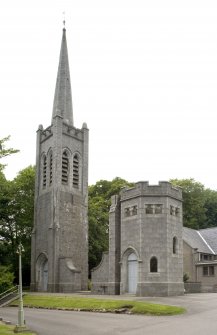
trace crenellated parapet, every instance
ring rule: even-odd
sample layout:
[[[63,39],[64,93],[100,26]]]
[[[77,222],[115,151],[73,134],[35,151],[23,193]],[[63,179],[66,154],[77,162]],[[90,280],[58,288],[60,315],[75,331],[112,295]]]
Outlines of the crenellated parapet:
[[[149,185],[149,182],[145,181],[143,182],[137,182],[133,188],[123,188],[120,194],[121,198],[121,201],[127,200],[132,198],[144,196],[153,197],[158,197],[165,196],[176,199],[182,201],[182,191],[181,187],[174,187],[170,182],[166,182],[162,181],[157,185]]]
[[[38,128],[41,130],[41,141],[42,143],[45,139],[46,140],[53,135],[52,126],[50,126],[45,129],[43,129],[43,128],[41,125],[42,128]]]
[[[84,133],[83,128],[81,129],[75,128],[75,127],[65,123],[63,123],[63,134],[68,135],[66,136],[70,136],[78,140],[83,141]]]

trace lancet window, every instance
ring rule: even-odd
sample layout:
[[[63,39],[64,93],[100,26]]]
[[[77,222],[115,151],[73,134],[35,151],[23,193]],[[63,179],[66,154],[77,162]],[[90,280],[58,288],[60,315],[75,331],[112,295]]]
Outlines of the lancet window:
[[[77,154],[75,154],[73,160],[73,187],[75,188],[79,188],[79,158]]]
[[[62,182],[63,184],[67,184],[68,183],[69,171],[69,160],[67,151],[64,151],[62,157]]]
[[[47,179],[46,181],[47,175],[47,158],[44,154],[43,159],[43,178],[42,176],[43,188],[47,187],[46,186],[46,183]]]
[[[49,158],[49,182],[51,186],[53,179],[53,155],[51,151]]]

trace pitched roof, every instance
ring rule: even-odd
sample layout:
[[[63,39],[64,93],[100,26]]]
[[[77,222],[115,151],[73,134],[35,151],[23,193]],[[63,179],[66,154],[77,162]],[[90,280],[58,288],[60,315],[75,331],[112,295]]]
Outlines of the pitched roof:
[[[217,253],[217,227],[213,227],[215,228],[209,228],[200,230],[200,232],[202,236],[206,241],[211,248],[214,252],[216,255]]]
[[[197,230],[192,229],[184,227],[183,228],[183,240],[194,249],[198,249],[198,252],[209,253],[207,254],[211,253],[211,251],[205,242],[201,237]]]
[[[56,115],[62,116],[63,120],[69,124],[73,126],[73,116],[72,101],[71,86],[69,66],[67,46],[66,35],[66,29],[64,28],[63,30],[61,46],[58,71],[57,76],[55,92],[53,105],[53,109],[52,120]]]
[[[217,254],[217,227],[199,230],[196,230],[185,227],[183,227],[183,240],[189,245],[193,248],[196,248],[199,252],[211,254]]]

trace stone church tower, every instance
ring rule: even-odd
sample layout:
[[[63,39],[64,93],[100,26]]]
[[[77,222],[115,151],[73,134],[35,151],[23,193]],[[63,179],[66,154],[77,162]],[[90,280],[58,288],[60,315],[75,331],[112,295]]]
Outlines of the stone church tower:
[[[60,292],[70,292],[87,289],[88,273],[88,222],[87,217],[88,195],[88,133],[87,124],[83,124],[82,129],[75,128],[73,122],[72,100],[66,36],[66,31],[64,27],[63,31],[59,63],[53,107],[51,125],[45,129],[40,125],[37,132],[36,173],[34,227],[32,235],[31,278],[31,289],[37,291]]]

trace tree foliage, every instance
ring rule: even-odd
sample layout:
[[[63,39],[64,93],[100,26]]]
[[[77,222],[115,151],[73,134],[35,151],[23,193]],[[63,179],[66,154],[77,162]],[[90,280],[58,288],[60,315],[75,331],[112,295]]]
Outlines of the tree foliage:
[[[10,136],[8,136],[2,139],[0,139],[0,159],[2,158],[18,152],[19,152],[19,150],[11,148],[6,148],[6,143],[10,138]],[[0,164],[0,168],[1,172],[4,167],[4,165],[2,164]]]
[[[20,242],[23,244],[25,250],[22,257],[23,263],[23,280],[24,284],[29,284],[30,278],[31,232],[32,231],[34,210],[34,194],[35,172],[34,167],[30,166],[20,172],[14,180],[8,181],[5,177],[3,172],[0,168],[0,266],[6,266],[11,265],[11,271],[15,273],[15,277],[17,277],[18,271],[18,260],[17,249]],[[98,265],[102,257],[102,253],[108,249],[109,237],[108,239],[109,219],[109,210],[111,203],[111,196],[120,192],[121,188],[126,186],[130,187],[134,185],[120,178],[116,178],[111,181],[101,180],[94,185],[89,186],[89,211],[88,215],[89,223],[89,270]],[[217,191],[207,189],[200,183],[192,179],[174,179],[170,181],[176,186],[181,186],[183,191],[183,215],[184,225],[191,228],[198,229],[217,226]]]
[[[217,226],[217,191],[206,189],[203,184],[192,179],[174,179],[169,181],[175,186],[179,186],[182,188],[183,198],[183,225],[190,228],[195,229],[200,229]]]
[[[111,203],[111,196],[119,193],[122,187],[128,186],[132,186],[134,184],[127,182],[127,181],[117,177],[111,181],[103,180],[98,181],[95,185],[89,186],[89,211],[88,215],[89,223],[89,269],[91,269],[97,265],[98,265],[102,257],[102,253],[108,249],[108,240],[109,218],[109,210]]]
[[[31,232],[33,223],[34,203],[34,186],[35,172],[34,167],[30,166],[21,171],[13,181],[6,181],[0,173],[0,177],[2,177],[3,183],[1,184],[0,195],[0,254],[1,264],[6,265],[11,264],[16,277],[18,277],[18,262],[17,249],[20,241],[24,247],[23,262],[23,277],[24,284],[29,281],[31,245]]]
[[[11,272],[9,267],[4,266],[0,265],[0,293],[4,292],[12,287],[13,285],[14,276],[12,272]]]

